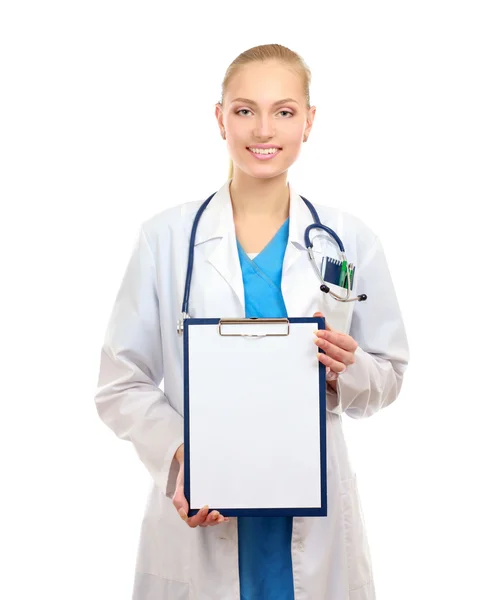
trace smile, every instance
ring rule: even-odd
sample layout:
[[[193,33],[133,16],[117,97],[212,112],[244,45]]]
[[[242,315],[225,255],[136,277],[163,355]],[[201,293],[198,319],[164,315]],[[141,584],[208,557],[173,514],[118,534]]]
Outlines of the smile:
[[[247,148],[248,151],[252,153],[253,156],[260,160],[267,160],[272,158],[280,153],[281,149],[276,147],[272,148],[261,149],[257,148]]]

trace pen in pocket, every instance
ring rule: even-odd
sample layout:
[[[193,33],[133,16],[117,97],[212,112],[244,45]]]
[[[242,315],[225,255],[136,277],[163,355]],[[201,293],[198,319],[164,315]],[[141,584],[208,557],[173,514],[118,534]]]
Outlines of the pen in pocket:
[[[347,261],[342,261],[340,274],[339,281],[338,285],[341,287],[345,287],[345,284],[347,276]]]

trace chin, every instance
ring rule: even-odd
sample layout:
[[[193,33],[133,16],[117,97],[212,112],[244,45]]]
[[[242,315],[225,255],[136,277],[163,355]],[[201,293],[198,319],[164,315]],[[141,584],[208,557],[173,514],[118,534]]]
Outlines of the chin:
[[[287,169],[273,169],[266,172],[260,171],[253,171],[249,170],[245,171],[248,175],[256,179],[271,179],[277,177],[281,175],[287,171]]]

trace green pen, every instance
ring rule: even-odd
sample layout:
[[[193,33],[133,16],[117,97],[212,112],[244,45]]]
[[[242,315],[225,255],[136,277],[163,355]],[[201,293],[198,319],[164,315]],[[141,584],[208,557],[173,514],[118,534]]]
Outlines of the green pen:
[[[339,281],[339,286],[344,288],[346,279],[347,273],[347,261],[343,260],[341,267],[341,271]]]
[[[349,288],[351,289],[353,288],[354,274],[354,266],[351,262],[349,266],[350,270],[350,281]]]

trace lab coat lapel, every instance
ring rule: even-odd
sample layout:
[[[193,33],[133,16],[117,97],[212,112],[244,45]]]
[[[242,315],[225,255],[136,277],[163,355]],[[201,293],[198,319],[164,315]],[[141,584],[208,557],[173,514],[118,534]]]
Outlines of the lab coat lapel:
[[[245,313],[244,287],[236,240],[233,212],[229,189],[230,181],[229,179],[214,196],[201,217],[196,235],[195,246],[212,239],[219,238],[214,247],[207,256],[207,260],[217,271],[233,290],[238,300],[240,315],[234,315],[243,317]]]

